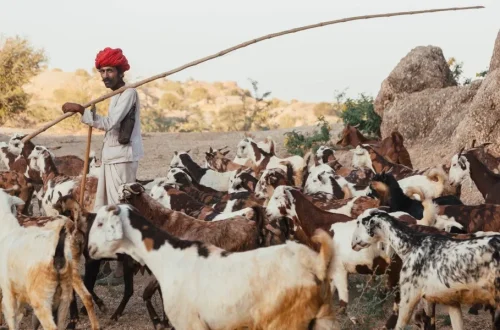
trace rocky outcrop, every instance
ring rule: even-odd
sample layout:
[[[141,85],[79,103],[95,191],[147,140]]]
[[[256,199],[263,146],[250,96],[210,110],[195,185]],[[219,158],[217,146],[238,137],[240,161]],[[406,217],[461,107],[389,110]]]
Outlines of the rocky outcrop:
[[[466,115],[460,122],[452,136],[454,141],[455,148],[459,148],[462,146],[469,145],[472,139],[476,139],[479,143],[488,142],[492,142],[491,150],[497,153],[500,152],[500,68],[497,68],[486,76],[469,107]]]
[[[397,130],[404,136],[406,145],[418,144],[430,147],[437,144],[449,143],[450,138],[459,124],[469,112],[469,107],[477,92],[481,85],[481,81],[479,79],[468,86],[460,87],[449,87],[441,89],[433,88],[410,94],[397,95],[394,101],[384,111],[384,115],[381,128],[381,132],[383,137],[389,136],[393,130]]]
[[[497,36],[496,41],[497,42],[495,42],[493,54],[491,59],[489,68],[489,72],[492,72],[498,69],[500,69],[500,30]]]
[[[383,118],[385,109],[395,100],[397,95],[402,94],[409,94],[433,88],[444,88],[458,85],[454,79],[441,49],[434,46],[420,46],[413,49],[403,58],[400,61],[390,74],[382,83],[380,91],[375,100],[374,105],[375,111]]]

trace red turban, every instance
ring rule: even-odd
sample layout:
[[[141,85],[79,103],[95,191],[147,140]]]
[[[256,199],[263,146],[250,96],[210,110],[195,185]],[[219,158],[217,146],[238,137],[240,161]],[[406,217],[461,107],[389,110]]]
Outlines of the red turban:
[[[102,67],[110,66],[113,67],[117,67],[122,73],[130,69],[127,58],[123,55],[122,50],[119,48],[114,49],[107,47],[99,52],[96,57],[95,62],[95,66],[98,70]]]

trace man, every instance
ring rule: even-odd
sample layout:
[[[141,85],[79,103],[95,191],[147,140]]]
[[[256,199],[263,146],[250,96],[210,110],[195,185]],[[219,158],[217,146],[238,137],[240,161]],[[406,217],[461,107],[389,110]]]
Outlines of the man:
[[[110,103],[107,116],[102,116],[96,113],[94,109],[84,109],[82,105],[74,103],[65,103],[62,108],[63,112],[77,112],[82,115],[81,122],[106,132],[103,143],[101,158],[102,164],[100,168],[94,211],[98,210],[100,206],[119,203],[119,193],[118,189],[122,184],[135,182],[138,166],[138,162],[144,155],[140,123],[140,107],[138,94],[135,88],[130,88],[112,97]],[[95,67],[99,72],[105,86],[114,91],[124,86],[124,72],[130,69],[127,59],[119,48],[114,49],[108,47],[98,53],[95,59]],[[135,103],[135,121],[129,143],[121,144],[118,139],[121,122],[131,110]],[[114,273],[106,281],[110,284],[115,285],[120,283],[123,275],[122,263],[118,263]]]

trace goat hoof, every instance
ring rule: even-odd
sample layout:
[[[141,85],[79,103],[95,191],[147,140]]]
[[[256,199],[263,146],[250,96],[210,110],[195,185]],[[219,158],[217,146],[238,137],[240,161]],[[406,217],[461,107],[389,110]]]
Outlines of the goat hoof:
[[[76,329],[76,325],[78,321],[73,319],[72,321],[71,319],[66,328],[66,330],[72,330]]]

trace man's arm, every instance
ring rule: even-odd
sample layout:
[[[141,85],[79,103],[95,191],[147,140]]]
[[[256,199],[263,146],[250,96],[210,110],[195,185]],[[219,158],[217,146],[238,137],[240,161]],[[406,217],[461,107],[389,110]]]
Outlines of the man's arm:
[[[101,130],[108,131],[120,124],[127,114],[136,100],[137,95],[134,89],[126,89],[119,97],[117,104],[114,107],[110,108],[108,116],[102,116],[89,109],[85,109],[80,105],[69,103],[63,105],[63,111],[66,112],[70,111],[82,114],[81,122]]]

